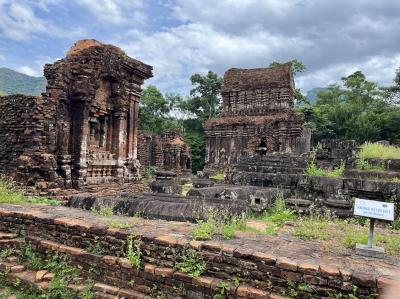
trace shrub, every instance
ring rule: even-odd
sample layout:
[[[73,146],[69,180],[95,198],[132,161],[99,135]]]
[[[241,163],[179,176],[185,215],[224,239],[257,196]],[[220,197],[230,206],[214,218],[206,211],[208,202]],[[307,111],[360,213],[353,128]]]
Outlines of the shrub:
[[[195,278],[199,277],[204,271],[206,268],[206,263],[203,259],[198,256],[196,251],[194,250],[187,250],[181,254],[177,259],[179,261],[175,261],[174,269],[188,274],[190,277]]]
[[[223,182],[225,179],[225,174],[223,173],[217,173],[212,176],[210,178],[217,181],[218,182]]]
[[[320,168],[312,161],[306,170],[306,174],[310,176],[314,176],[333,177],[342,177],[345,170],[345,165],[344,161],[342,161],[340,166],[339,167],[332,170],[328,170],[321,168]]]
[[[385,167],[384,163],[381,163],[377,165],[373,165],[363,158],[361,158],[356,161],[356,168],[362,170],[380,171],[385,171]]]
[[[92,209],[91,207],[91,211],[95,213],[96,215],[105,217],[109,217],[113,215],[113,208],[111,207],[105,207],[98,209],[97,209],[93,207]]]
[[[134,236],[129,236],[127,240],[127,248],[126,257],[130,263],[134,268],[139,270],[142,266],[142,252],[140,246],[140,242],[135,243],[134,238]]]
[[[366,142],[361,146],[361,150],[358,154],[359,158],[365,159],[370,158],[391,159],[400,159],[400,147],[392,146],[386,146],[382,144],[378,143],[374,143]]]
[[[216,224],[215,220],[211,219],[206,220],[208,221],[199,220],[197,225],[193,230],[193,236],[195,240],[208,240],[212,238],[216,231]]]

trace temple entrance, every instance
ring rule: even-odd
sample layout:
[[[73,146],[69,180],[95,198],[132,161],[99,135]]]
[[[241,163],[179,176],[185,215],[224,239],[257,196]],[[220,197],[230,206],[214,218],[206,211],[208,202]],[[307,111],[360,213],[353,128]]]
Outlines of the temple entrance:
[[[268,150],[266,141],[263,138],[260,143],[256,149],[256,153],[262,156],[265,156],[266,155]]]

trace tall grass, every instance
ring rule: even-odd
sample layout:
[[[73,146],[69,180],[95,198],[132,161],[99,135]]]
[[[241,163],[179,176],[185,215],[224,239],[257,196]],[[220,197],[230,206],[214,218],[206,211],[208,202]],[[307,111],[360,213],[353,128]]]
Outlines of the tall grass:
[[[374,143],[366,142],[361,147],[361,149],[358,155],[361,159],[373,158],[388,159],[400,159],[400,147],[392,146],[386,146],[382,144],[378,143]]]
[[[306,174],[310,176],[314,176],[333,177],[342,177],[345,170],[345,163],[342,161],[341,165],[339,167],[332,170],[328,170],[321,168],[320,168],[312,161],[308,166],[306,170]]]
[[[25,196],[23,189],[17,186],[3,177],[0,177],[0,203],[21,205],[32,204],[38,204],[59,205],[62,203],[58,201],[50,199],[46,197],[30,196]]]

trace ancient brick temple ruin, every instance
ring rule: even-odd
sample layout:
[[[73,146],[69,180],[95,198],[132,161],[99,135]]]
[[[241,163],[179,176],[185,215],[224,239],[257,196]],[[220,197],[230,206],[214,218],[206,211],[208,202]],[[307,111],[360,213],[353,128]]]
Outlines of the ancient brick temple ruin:
[[[138,106],[144,80],[152,77],[152,67],[128,56],[120,49],[114,46],[102,44],[94,40],[83,40],[76,43],[68,52],[66,57],[52,64],[46,65],[44,71],[48,83],[46,91],[41,97],[31,97],[20,95],[12,95],[1,98],[0,109],[3,113],[0,122],[0,163],[2,171],[9,172],[15,177],[30,184],[45,188],[58,186],[65,187],[78,187],[85,184],[105,183],[114,181],[123,182],[135,181],[138,177],[137,143],[138,129]]]
[[[162,136],[155,134],[139,133],[138,152],[138,158],[142,166],[154,166],[161,170],[173,171],[179,174],[191,171],[191,155],[190,148],[184,139],[180,130],[176,129],[165,130]]]
[[[207,138],[206,151],[206,166],[212,168],[237,163],[240,157],[252,155],[256,153],[264,154],[268,152],[280,152],[289,151],[297,153],[309,152],[311,131],[303,126],[304,120],[303,115],[293,111],[295,92],[293,76],[290,63],[281,66],[272,68],[242,69],[233,68],[225,72],[222,92],[223,104],[222,117],[208,120],[205,124],[205,130]]]

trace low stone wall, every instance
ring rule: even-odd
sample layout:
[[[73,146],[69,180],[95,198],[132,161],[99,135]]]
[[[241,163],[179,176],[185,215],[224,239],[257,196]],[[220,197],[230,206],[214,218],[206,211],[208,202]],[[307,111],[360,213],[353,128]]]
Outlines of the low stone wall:
[[[335,294],[350,294],[356,285],[358,296],[381,293],[383,288],[393,283],[392,276],[386,276],[396,272],[397,266],[381,261],[368,261],[355,257],[349,260],[345,257],[323,256],[314,248],[315,255],[321,258],[306,258],[303,253],[294,253],[297,258],[287,257],[284,250],[280,256],[268,250],[268,245],[263,238],[272,238],[275,248],[279,247],[277,238],[257,236],[256,241],[242,237],[227,241],[192,241],[188,233],[193,226],[186,223],[172,234],[168,222],[150,221],[139,224],[133,229],[118,229],[110,228],[89,212],[59,207],[17,207],[9,205],[0,205],[0,230],[7,232],[14,232],[23,236],[39,250],[44,251],[50,249],[67,254],[73,263],[79,265],[97,280],[120,287],[138,289],[143,293],[150,294],[155,290],[159,294],[167,294],[169,298],[209,298],[218,293],[222,282],[229,286],[228,298],[280,298],[277,294],[301,284],[308,286],[300,290],[295,287],[301,298],[320,298]],[[194,278],[174,269],[175,262],[180,259],[179,255],[188,250],[192,250],[207,263],[206,269],[200,277]],[[140,241],[144,264],[141,270],[133,269],[124,256],[126,240],[131,236]],[[103,249],[102,254],[90,253],[88,249],[97,243]],[[285,245],[286,250],[290,248]]]
[[[152,219],[160,219],[178,221],[186,221],[195,222],[201,219],[206,219],[212,211],[220,211],[225,212],[230,215],[239,215],[247,213],[247,206],[246,201],[233,201],[225,199],[204,198],[189,196],[187,197],[176,195],[153,193],[143,193],[137,196],[128,193],[117,196],[95,196],[87,194],[74,196],[70,198],[68,205],[75,208],[82,208],[88,210],[93,209],[98,209],[106,207],[112,207],[115,213],[131,216],[138,215]]]

